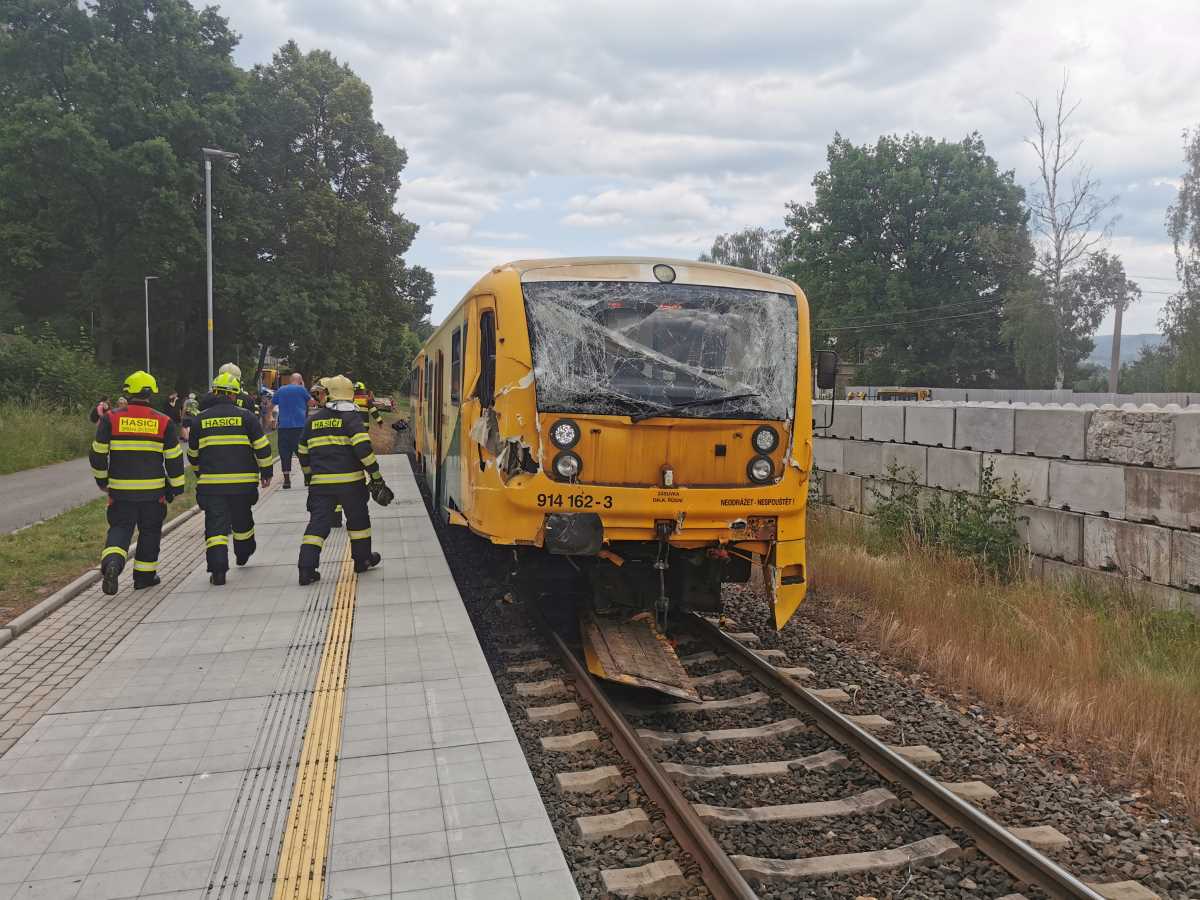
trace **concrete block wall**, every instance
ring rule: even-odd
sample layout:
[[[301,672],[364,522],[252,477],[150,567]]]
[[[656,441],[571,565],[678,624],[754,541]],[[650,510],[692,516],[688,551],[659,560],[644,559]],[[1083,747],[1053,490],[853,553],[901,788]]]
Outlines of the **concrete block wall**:
[[[1018,531],[1031,553],[1030,571],[1048,578],[1077,577],[1110,587],[1121,583],[1160,608],[1200,610],[1200,408],[1086,407],[991,403],[838,401],[833,428],[814,432],[814,480],[820,482],[820,501],[854,516],[874,514],[881,497],[889,496],[895,479],[920,485],[920,504],[943,491],[978,492],[984,468],[990,466],[1000,486],[1016,485],[1021,496]],[[813,414],[819,425],[822,411]]]

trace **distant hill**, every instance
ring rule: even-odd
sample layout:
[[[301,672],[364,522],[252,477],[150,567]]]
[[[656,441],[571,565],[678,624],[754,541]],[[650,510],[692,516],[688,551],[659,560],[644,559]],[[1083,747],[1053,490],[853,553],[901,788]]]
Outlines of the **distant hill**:
[[[1143,347],[1155,347],[1162,343],[1164,339],[1163,335],[1152,333],[1142,334],[1123,334],[1121,341],[1121,360],[1122,364],[1135,361]],[[1088,358],[1088,362],[1107,367],[1110,362],[1112,342],[1112,335],[1095,335],[1093,339],[1095,346],[1093,351]]]

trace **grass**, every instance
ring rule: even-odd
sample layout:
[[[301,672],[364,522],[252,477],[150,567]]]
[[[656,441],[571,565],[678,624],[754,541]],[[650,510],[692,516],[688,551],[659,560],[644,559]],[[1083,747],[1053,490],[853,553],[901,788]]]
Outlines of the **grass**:
[[[95,432],[95,425],[90,422],[85,413],[61,411],[21,401],[0,401],[0,475],[7,474],[80,457],[87,453]]]
[[[1031,578],[1002,583],[975,564],[913,544],[879,556],[867,548],[880,545],[861,529],[836,523],[818,509],[810,512],[809,552],[813,586],[822,603],[854,613],[861,637],[994,705],[1000,705],[1038,724],[1046,733],[1089,752],[1098,751],[1119,771],[1149,786],[1156,800],[1185,808],[1193,818],[1200,818],[1200,621],[1187,613],[1153,611],[1124,591],[1103,592],[1081,584],[1058,585]]]
[[[98,494],[97,499],[18,532],[0,535],[0,626],[18,615],[97,564],[107,525],[105,516],[106,498]],[[169,506],[167,521],[177,517],[195,504],[195,477],[189,470],[186,491]]]

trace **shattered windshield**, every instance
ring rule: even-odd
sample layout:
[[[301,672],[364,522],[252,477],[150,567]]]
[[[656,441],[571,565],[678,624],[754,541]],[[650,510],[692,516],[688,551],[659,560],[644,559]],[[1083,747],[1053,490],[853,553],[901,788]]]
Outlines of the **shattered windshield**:
[[[797,343],[797,315],[794,295],[702,285],[594,281],[526,283],[523,287],[533,352],[539,410],[648,417],[663,413],[694,418],[790,419],[794,408]]]

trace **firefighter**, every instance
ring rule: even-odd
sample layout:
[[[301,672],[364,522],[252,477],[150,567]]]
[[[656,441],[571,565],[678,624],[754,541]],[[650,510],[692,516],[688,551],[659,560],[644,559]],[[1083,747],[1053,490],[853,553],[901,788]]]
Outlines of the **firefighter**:
[[[252,507],[258,501],[258,486],[268,487],[272,476],[272,451],[258,418],[236,404],[242,385],[232,374],[222,373],[213,378],[211,399],[192,425],[187,455],[197,474],[197,502],[204,511],[207,567],[212,585],[224,585],[229,564],[229,535],[231,531],[237,566],[245,565],[256,548]]]
[[[354,403],[356,408],[362,416],[365,424],[369,425],[373,423],[379,425],[383,424],[382,414],[373,406],[373,394],[367,390],[365,384],[360,381],[354,384]]]
[[[384,482],[363,421],[353,402],[355,388],[347,378],[336,376],[323,381],[330,399],[308,419],[298,452],[305,483],[309,490],[307,503],[310,519],[302,540],[298,561],[300,586],[319,581],[320,552],[331,529],[335,506],[340,503],[344,509],[355,572],[361,573],[381,563],[380,554],[371,550],[371,527],[367,498],[374,497],[382,506],[390,503],[393,495]]]
[[[183,451],[178,444],[178,428],[170,418],[151,407],[151,399],[158,389],[154,377],[145,371],[136,371],[125,380],[122,390],[129,399],[126,407],[110,409],[99,417],[96,434],[89,456],[92,472],[100,489],[108,494],[107,520],[109,527],[101,557],[102,587],[104,593],[111,596],[117,593],[119,576],[124,568],[135,527],[139,533],[134,562],[133,588],[137,591],[160,583],[157,571],[161,532],[167,506],[185,487]]]
[[[259,399],[243,390],[239,389],[235,402],[239,407],[254,413],[257,417],[260,413]],[[242,376],[241,369],[237,364],[230,362],[219,367],[218,374],[229,374],[241,384]]]

